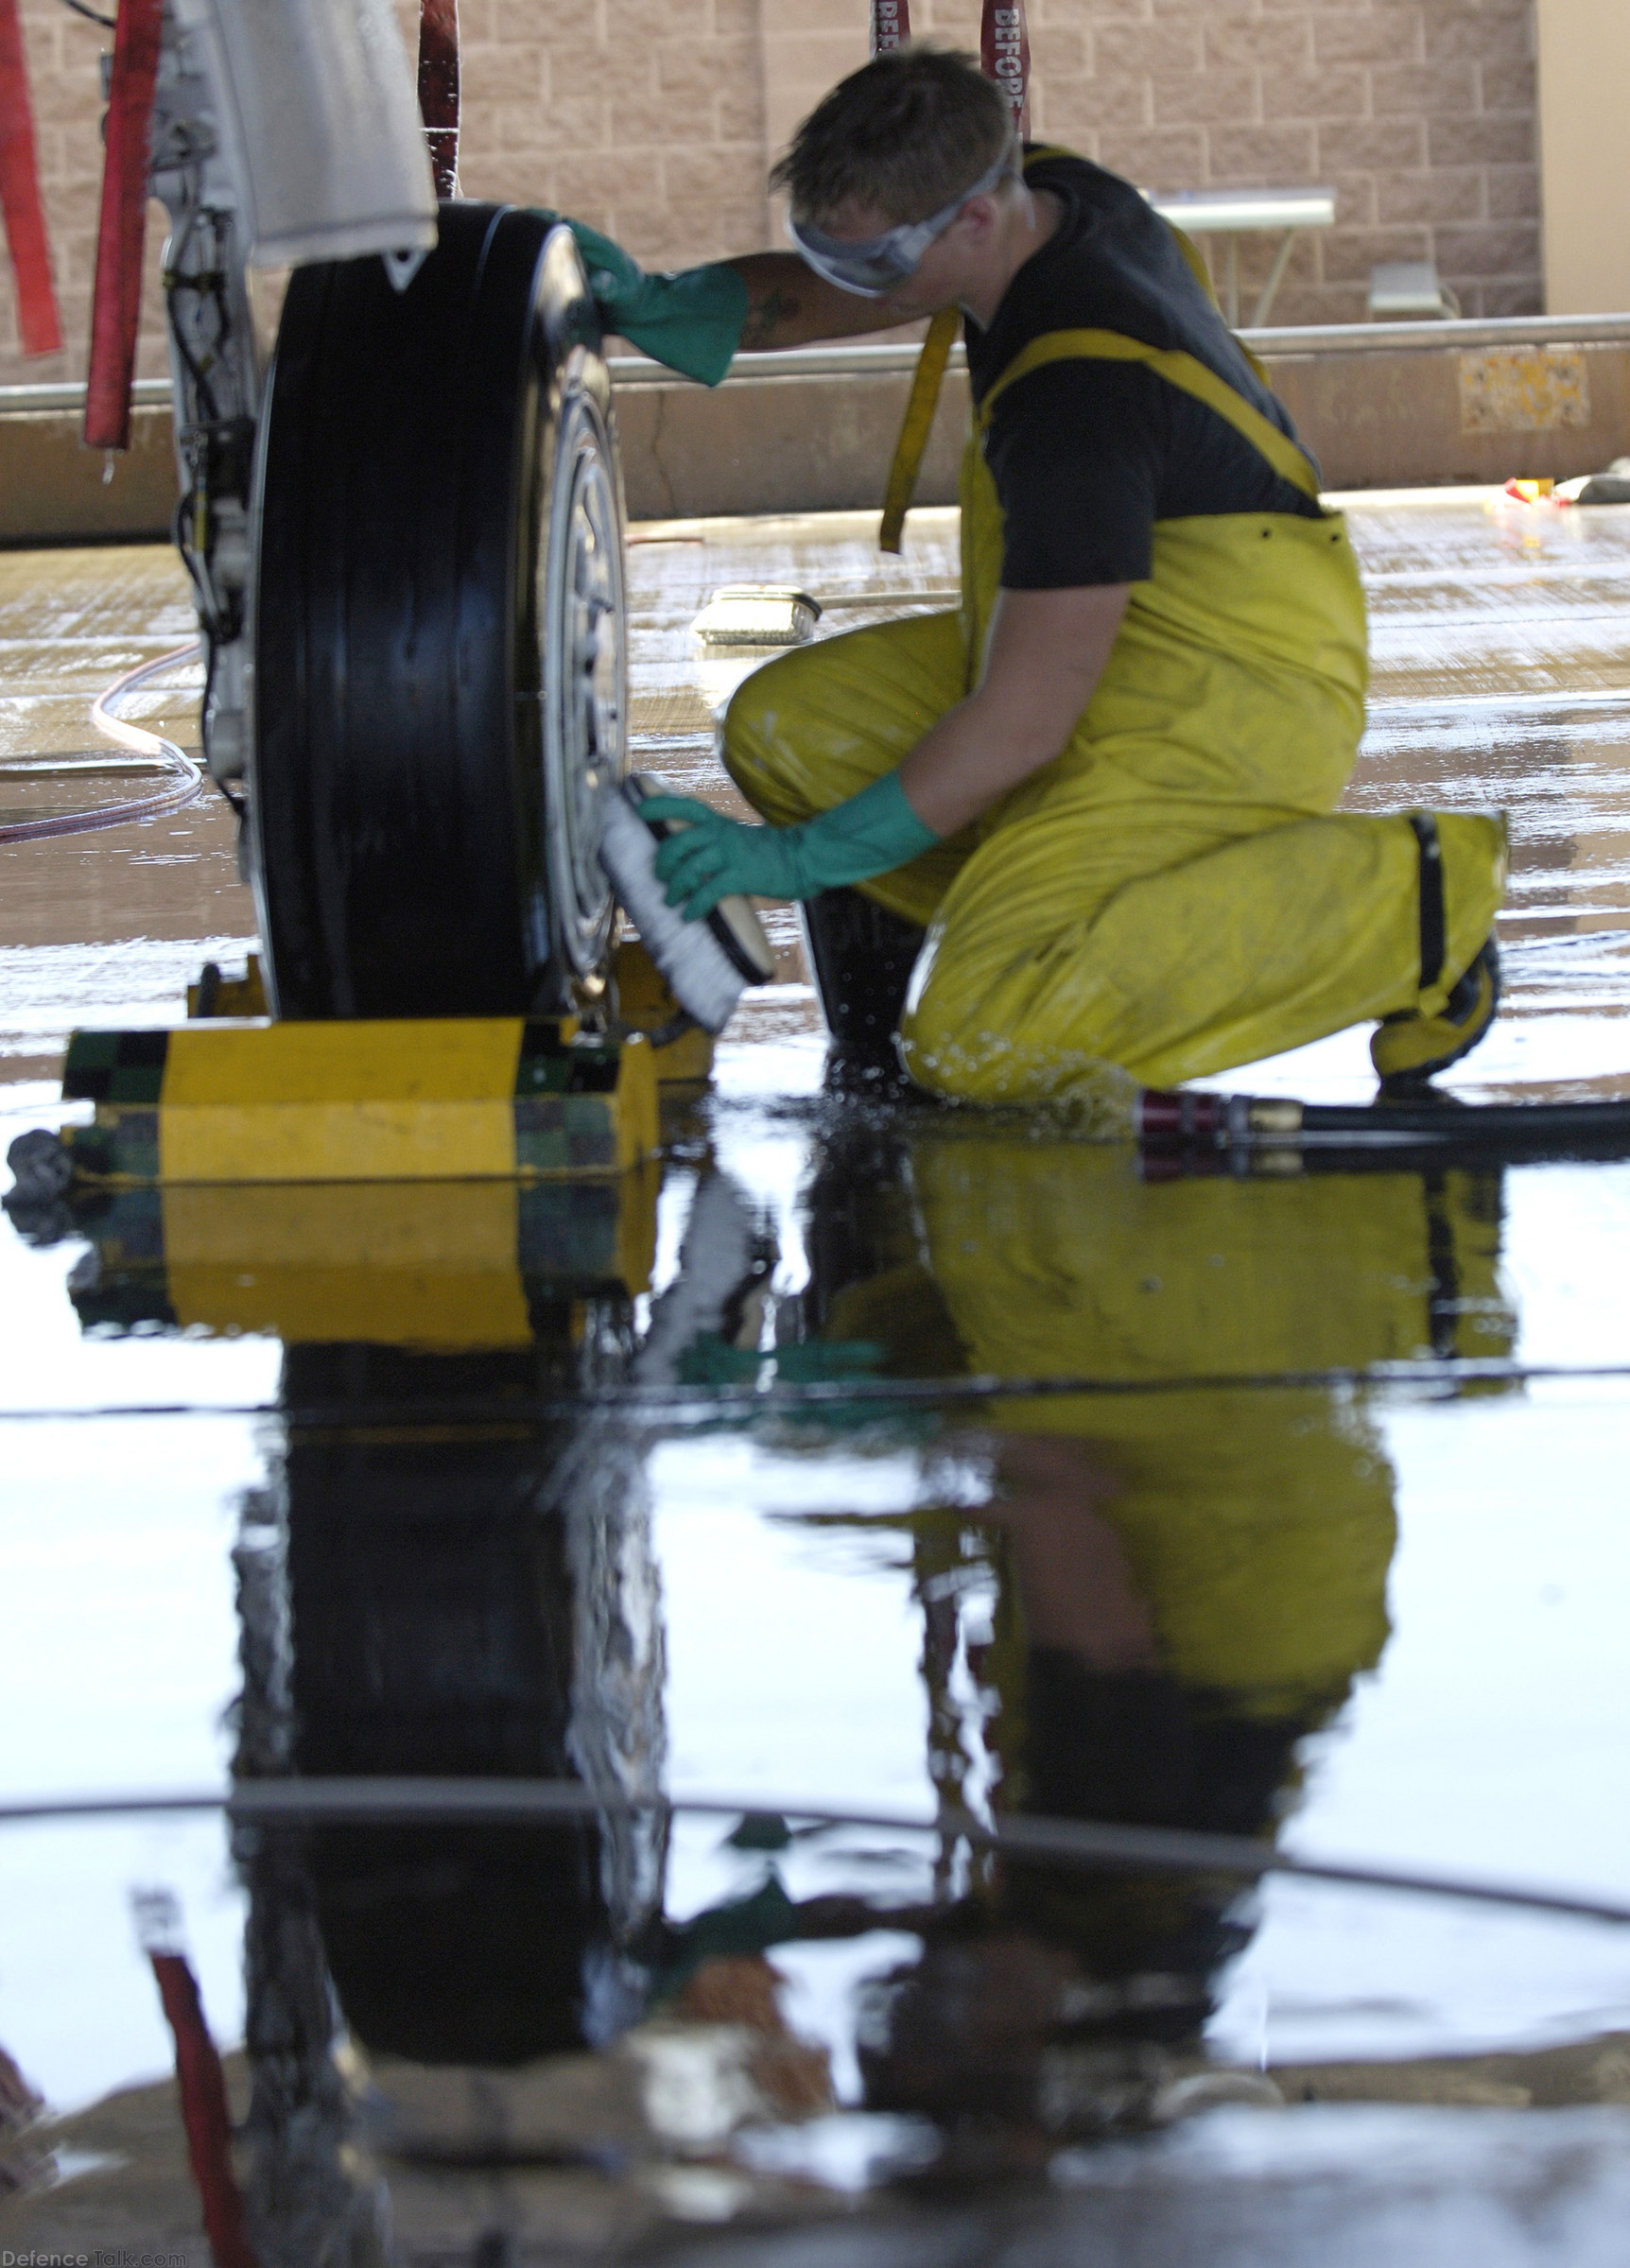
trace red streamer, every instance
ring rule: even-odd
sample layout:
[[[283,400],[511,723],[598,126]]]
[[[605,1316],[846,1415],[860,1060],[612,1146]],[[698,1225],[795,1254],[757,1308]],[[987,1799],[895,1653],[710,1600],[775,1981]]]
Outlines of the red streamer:
[[[150,127],[161,37],[163,0],[118,0],[106,137],[106,148],[93,303],[84,439],[91,447],[122,451],[130,446],[130,397],[139,324],[148,181]]]
[[[231,2124],[221,2064],[204,2022],[197,1983],[187,1961],[179,1954],[153,1951],[149,1955],[176,2047],[177,2076],[191,2168],[200,2199],[205,2229],[217,2268],[259,2268],[246,2234],[242,2201],[231,2161]]]
[[[894,50],[911,39],[908,0],[871,0],[871,53],[873,57]]]
[[[418,66],[418,102],[426,135],[437,198],[447,199],[455,194],[458,165],[460,113],[460,40],[457,0],[421,0]]]
[[[1026,139],[1030,131],[1029,82],[1031,60],[1024,0],[983,0],[980,32],[980,63],[984,74],[997,84],[1009,102],[1016,130]]]
[[[17,0],[0,0],[0,207],[15,279],[19,327],[24,355],[33,356],[60,351],[62,339],[51,271],[49,245],[40,189],[30,92]]]

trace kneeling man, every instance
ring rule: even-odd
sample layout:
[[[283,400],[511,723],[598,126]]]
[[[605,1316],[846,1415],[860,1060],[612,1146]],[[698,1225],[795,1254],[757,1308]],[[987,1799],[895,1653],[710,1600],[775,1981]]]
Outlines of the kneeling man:
[[[708,307],[730,350],[794,344],[962,308],[975,409],[962,483],[962,607],[827,639],[773,662],[746,680],[727,711],[723,761],[767,825],[746,826],[685,799],[656,798],[649,810],[694,822],[661,852],[670,899],[697,918],[729,892],[807,900],[816,961],[830,969],[858,892],[915,954],[909,994],[884,1004],[911,1080],[949,1099],[1009,1103],[1068,1099],[1117,1121],[1130,1090],[1219,1071],[1375,1019],[1372,1057],[1385,1082],[1418,1082],[1467,1051],[1493,1020],[1500,986],[1491,926],[1504,883],[1504,829],[1493,816],[1338,813],[1363,726],[1367,639],[1359,574],[1343,519],[1321,507],[1317,473],[1257,367],[1223,324],[1193,251],[1131,184],[1063,150],[1016,145],[1005,102],[969,57],[912,47],[880,57],[841,83],[805,122],[774,180],[789,195],[797,254],[759,255],[671,279],[639,279],[659,318],[666,288],[682,320]],[[608,320],[638,336],[589,256]],[[839,1035],[854,1006],[827,999]]]

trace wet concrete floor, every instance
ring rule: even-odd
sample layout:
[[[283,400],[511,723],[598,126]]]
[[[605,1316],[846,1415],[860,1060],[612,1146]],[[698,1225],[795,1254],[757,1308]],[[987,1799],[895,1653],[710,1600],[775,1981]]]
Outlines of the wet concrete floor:
[[[238,1828],[174,1813],[0,1827],[0,2244],[206,2253],[169,2084],[170,2046],[131,1920],[131,1890],[172,1892],[243,2125],[237,2155],[260,2261],[508,2262],[666,2256],[718,2261],[1619,2262],[1630,2207],[1630,1933],[1535,1913],[1292,1880],[1099,1872],[991,1855],[954,1823],[1031,1813],[1250,1835],[1291,1852],[1630,1897],[1630,1688],[1624,1677],[1630,1163],[1336,1157],[1275,1177],[1153,1176],[1129,1152],[823,1093],[824,1039],[789,916],[773,914],[782,972],[725,1036],[710,1094],[669,1098],[664,1163],[614,1187],[136,1191],[0,1236],[3,1800],[306,1774],[568,1777],[599,1807],[575,1823]],[[1493,1037],[1447,1083],[1467,1098],[1630,1095],[1630,512],[1525,508],[1479,495],[1355,502],[1376,632],[1373,722],[1353,803],[1510,810],[1509,999]],[[205,800],[153,823],[0,847],[0,1129],[55,1122],[61,1046],[73,1024],[163,1022],[203,959],[240,960],[253,928],[224,805]],[[743,665],[699,660],[688,624],[721,582],[796,581],[825,602],[822,633],[950,597],[955,516],[920,512],[899,562],[878,561],[868,516],[642,528],[631,547],[635,761],[715,795],[711,712]],[[0,557],[0,822],[130,794],[132,778],[90,762],[89,699],[188,634],[183,579],[164,550]],[[1372,1091],[1361,1031],[1215,1082],[1338,1100]],[[198,673],[178,669],[130,712],[191,739]],[[656,1792],[733,1799],[727,1813],[628,1811]]]

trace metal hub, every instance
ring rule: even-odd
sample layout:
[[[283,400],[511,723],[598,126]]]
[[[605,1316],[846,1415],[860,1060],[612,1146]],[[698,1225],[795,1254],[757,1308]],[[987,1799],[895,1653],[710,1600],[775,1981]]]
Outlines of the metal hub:
[[[625,605],[620,526],[616,486],[599,410],[592,398],[567,386],[561,407],[552,511],[537,572],[544,690],[544,817],[555,931],[564,961],[585,990],[598,991],[611,942],[616,902],[598,858],[602,800],[625,770]]]

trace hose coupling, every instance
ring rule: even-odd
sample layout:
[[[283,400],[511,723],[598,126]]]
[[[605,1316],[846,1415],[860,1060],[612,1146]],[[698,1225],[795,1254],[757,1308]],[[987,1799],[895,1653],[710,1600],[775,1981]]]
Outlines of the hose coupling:
[[[1145,1146],[1164,1149],[1177,1147],[1249,1148],[1257,1144],[1295,1142],[1303,1129],[1303,1104],[1293,1099],[1177,1090],[1145,1090],[1139,1098],[1135,1119],[1136,1137]]]

